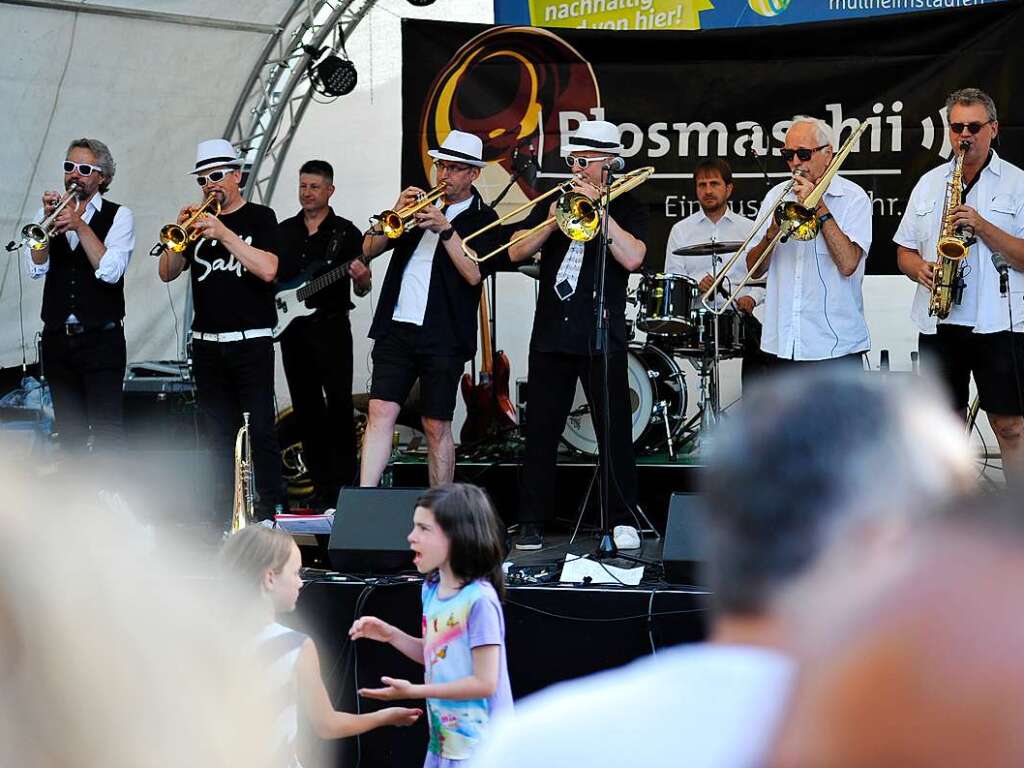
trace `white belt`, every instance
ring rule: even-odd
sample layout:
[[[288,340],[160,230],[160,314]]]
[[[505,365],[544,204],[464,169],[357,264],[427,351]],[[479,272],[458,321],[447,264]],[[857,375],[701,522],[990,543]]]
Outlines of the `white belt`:
[[[193,332],[192,337],[197,340],[216,342],[235,342],[250,339],[265,337],[272,337],[274,331],[270,328],[260,328],[251,330],[217,333],[213,333]]]

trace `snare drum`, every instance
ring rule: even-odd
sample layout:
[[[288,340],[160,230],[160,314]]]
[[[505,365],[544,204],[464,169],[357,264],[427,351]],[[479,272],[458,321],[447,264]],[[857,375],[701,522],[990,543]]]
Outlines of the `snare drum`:
[[[696,311],[700,304],[698,283],[687,275],[660,273],[645,276],[641,282],[637,294],[639,305],[636,325],[641,330],[652,336],[668,336],[681,334],[694,331],[697,322]]]
[[[728,310],[717,316],[705,310],[700,311],[701,320],[698,329],[687,334],[672,344],[673,349],[683,356],[703,356],[706,350],[712,350],[714,346],[714,319],[718,320],[718,346],[721,358],[729,358],[741,356],[745,346],[746,327],[742,313],[734,310]]]

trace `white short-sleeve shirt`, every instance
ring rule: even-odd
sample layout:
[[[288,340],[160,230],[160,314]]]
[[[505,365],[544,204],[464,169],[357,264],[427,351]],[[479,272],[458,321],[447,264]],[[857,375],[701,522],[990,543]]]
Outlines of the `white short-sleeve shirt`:
[[[911,311],[911,319],[923,334],[934,334],[938,323],[972,327],[977,334],[1009,330],[1009,318],[1005,297],[999,292],[999,276],[991,261],[992,250],[980,238],[969,249],[963,274],[965,286],[961,304],[952,306],[949,316],[941,321],[928,314],[930,291],[918,284]],[[963,202],[975,208],[983,218],[1014,237],[1024,237],[1024,171],[1001,158],[993,151],[990,161]],[[936,261],[936,247],[941,226],[948,182],[952,174],[953,159],[921,176],[914,188],[894,238],[896,244],[916,251],[927,261]],[[1021,296],[1024,291],[1024,274],[1011,268],[1009,272],[1010,298]],[[1024,331],[1024,303],[1014,317],[1014,331]]]
[[[795,360],[822,360],[870,350],[870,337],[863,309],[862,286],[867,254],[872,242],[872,215],[870,199],[860,185],[836,175],[825,192],[824,201],[842,232],[863,251],[861,260],[853,274],[847,277],[841,274],[831,256],[824,236],[820,231],[814,240],[802,241],[792,238],[778,245],[771,256],[767,276],[767,292],[763,315],[762,350],[781,358]],[[785,182],[768,191],[761,208],[776,201]],[[770,221],[766,218],[751,243],[756,246],[768,228]],[[784,199],[796,200],[792,192]]]

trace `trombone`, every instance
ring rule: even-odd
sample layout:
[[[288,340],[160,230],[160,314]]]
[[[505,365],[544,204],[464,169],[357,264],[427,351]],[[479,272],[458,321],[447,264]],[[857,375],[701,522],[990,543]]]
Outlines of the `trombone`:
[[[776,246],[792,237],[802,241],[814,240],[819,231],[819,224],[814,211],[841,166],[851,151],[854,143],[868,125],[862,121],[834,156],[820,179],[802,203],[783,199],[790,193],[795,183],[795,176],[783,189],[732,257],[722,268],[718,276],[700,298],[705,309],[716,315],[721,315],[732,306],[739,294],[755,276]],[[732,289],[728,298],[720,308],[714,308],[713,299],[738,259],[744,254],[753,238],[773,216],[780,229],[768,244],[737,286]]]
[[[29,223],[22,228],[20,241],[10,241],[5,248],[9,253],[27,245],[32,251],[39,251],[47,248],[53,231],[53,225],[56,218],[63,209],[75,199],[77,205],[77,196],[80,189],[76,182],[71,182],[65,194],[59,201],[53,211],[39,223]]]
[[[438,184],[414,203],[398,210],[386,210],[372,218],[380,221],[384,235],[390,239],[397,239],[405,233],[414,214],[436,201],[442,201],[447,184],[444,180]]]
[[[531,200],[517,207],[508,213],[462,239],[463,253],[476,263],[484,262],[497,254],[514,246],[555,221],[562,233],[572,240],[585,242],[594,238],[600,229],[604,195],[596,202],[583,194],[571,191],[576,180],[574,176]],[[558,195],[555,214],[542,222],[482,256],[478,256],[468,245],[473,239],[505,223],[556,194]],[[615,179],[606,192],[609,202],[645,182],[656,169],[652,166],[645,166],[622,175]]]
[[[200,206],[192,210],[187,219],[180,224],[167,224],[160,229],[159,242],[150,250],[150,255],[159,256],[164,248],[173,253],[181,253],[193,242],[198,239],[200,234],[195,225],[200,218],[209,215],[218,216],[221,210],[221,205],[217,199],[215,193],[211,192]]]

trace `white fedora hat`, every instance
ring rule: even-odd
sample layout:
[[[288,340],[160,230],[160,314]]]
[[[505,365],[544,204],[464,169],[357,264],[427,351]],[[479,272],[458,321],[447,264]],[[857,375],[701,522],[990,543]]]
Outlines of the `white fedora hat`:
[[[428,155],[436,159],[458,162],[477,167],[483,167],[487,164],[482,160],[483,145],[480,138],[473,134],[452,130],[444,140],[439,149],[428,151]]]
[[[195,168],[188,173],[195,175],[216,167],[231,166],[241,169],[242,163],[235,149],[230,142],[224,139],[212,139],[199,142],[197,149]]]
[[[618,128],[612,123],[607,121],[591,120],[582,123],[561,148],[563,154],[584,151],[597,151],[613,155],[619,155],[623,149]]]

